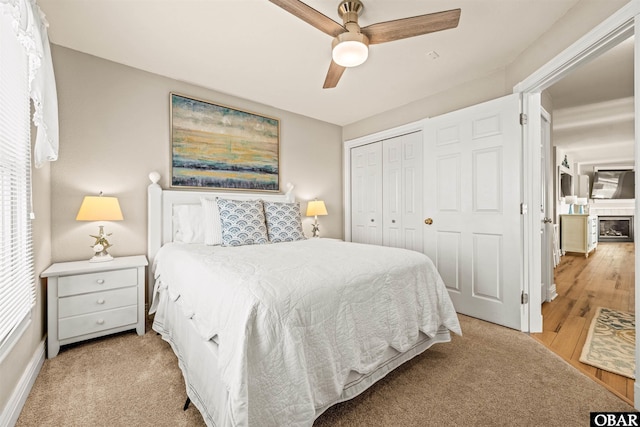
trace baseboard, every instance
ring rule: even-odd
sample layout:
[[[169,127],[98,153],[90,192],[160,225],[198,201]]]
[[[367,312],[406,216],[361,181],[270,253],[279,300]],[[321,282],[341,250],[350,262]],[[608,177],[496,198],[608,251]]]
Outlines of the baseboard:
[[[0,415],[0,427],[10,427],[15,425],[34,383],[43,365],[45,358],[45,339],[43,339],[36,349],[19,382],[16,386],[6,406]]]
[[[557,292],[557,288],[555,283],[553,283],[548,290],[549,296],[547,300],[549,302],[553,301],[558,295]]]

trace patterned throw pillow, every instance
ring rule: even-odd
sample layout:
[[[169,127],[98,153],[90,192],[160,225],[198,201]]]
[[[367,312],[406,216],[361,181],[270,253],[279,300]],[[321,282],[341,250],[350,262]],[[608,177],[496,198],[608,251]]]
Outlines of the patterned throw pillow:
[[[263,201],[269,239],[272,243],[283,242],[288,242],[306,239],[303,232],[301,220],[300,203],[288,203]]]
[[[217,202],[219,209],[220,218],[222,223],[222,246],[236,246],[269,243],[262,200],[256,200],[242,201],[217,198]]]

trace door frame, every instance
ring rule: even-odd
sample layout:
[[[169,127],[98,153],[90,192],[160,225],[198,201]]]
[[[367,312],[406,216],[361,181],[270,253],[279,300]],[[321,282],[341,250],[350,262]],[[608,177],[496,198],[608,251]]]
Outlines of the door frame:
[[[567,75],[579,66],[596,57],[634,34],[636,20],[640,29],[640,0],[632,0],[588,33],[514,87],[513,92],[522,94],[524,100],[523,107],[526,108],[526,99],[538,94]],[[532,255],[525,260],[529,263],[525,277],[524,285],[526,293],[540,292],[540,287],[532,280],[532,276],[541,269],[541,251],[532,251],[535,239],[531,239],[532,234],[539,225],[540,217],[539,209],[529,209],[529,216],[533,217],[525,222],[525,245],[524,252]],[[526,186],[536,185],[531,173],[525,173],[527,168],[531,171],[537,160],[531,156],[531,146],[535,143],[539,145],[540,141],[525,140],[525,146],[523,152],[523,180]],[[634,106],[636,112],[640,111],[640,40],[636,40],[634,47]],[[527,319],[523,319],[523,326],[528,321],[530,333],[542,329],[541,304],[534,304],[534,298],[529,298],[529,303]],[[640,281],[640,251],[635,250],[635,313],[640,312],[640,293],[637,288]],[[640,120],[635,119],[635,165],[640,164]],[[640,409],[640,378],[634,383],[634,407]],[[640,177],[636,176],[635,210],[640,213]],[[523,202],[535,207],[536,196],[531,192],[525,192]],[[640,367],[640,340],[636,340],[636,365]],[[634,226],[639,230],[640,222],[639,215],[634,215]],[[640,330],[640,325],[636,322],[636,336]],[[525,137],[531,133],[525,130]]]

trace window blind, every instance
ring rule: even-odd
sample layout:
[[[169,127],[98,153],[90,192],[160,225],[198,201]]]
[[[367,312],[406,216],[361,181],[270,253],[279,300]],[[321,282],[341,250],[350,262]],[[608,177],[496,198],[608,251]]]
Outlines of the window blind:
[[[30,170],[31,155],[30,118],[30,102],[28,58],[12,29],[12,22],[9,16],[0,9],[0,349],[8,341],[12,331],[28,316],[35,302],[35,284],[30,213],[31,209],[30,202],[31,175]]]

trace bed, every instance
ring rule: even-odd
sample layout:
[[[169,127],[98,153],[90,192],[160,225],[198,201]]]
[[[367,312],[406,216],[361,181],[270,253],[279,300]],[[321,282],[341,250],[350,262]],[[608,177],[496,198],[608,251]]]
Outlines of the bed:
[[[291,238],[290,218],[282,219],[293,212],[299,224],[299,209],[289,194],[220,193],[197,191],[162,190],[156,176],[148,191],[149,256],[152,272],[149,283],[150,314],[154,314],[153,327],[172,347],[185,380],[187,396],[198,409],[208,426],[309,426],[330,406],[358,395],[395,368],[437,343],[451,341],[450,332],[461,334],[457,316],[443,283],[432,262],[424,255],[413,251],[352,243],[322,238]],[[234,232],[258,237],[249,223],[229,224],[229,218],[237,218],[237,205],[248,209],[262,205],[269,241],[258,244],[243,244],[228,237]],[[214,218],[215,228],[221,223],[223,243],[210,241],[210,208],[218,204],[220,218]],[[201,219],[208,230],[198,230]]]

